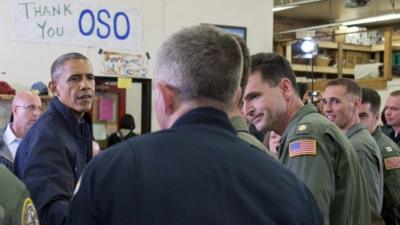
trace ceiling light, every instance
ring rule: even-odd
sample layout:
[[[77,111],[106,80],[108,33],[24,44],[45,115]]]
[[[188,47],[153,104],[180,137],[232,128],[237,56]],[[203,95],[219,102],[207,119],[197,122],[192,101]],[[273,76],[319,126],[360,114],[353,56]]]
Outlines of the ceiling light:
[[[343,22],[342,25],[347,26],[357,25],[360,24],[373,23],[378,22],[391,20],[400,19],[400,14],[387,14],[385,15],[378,16],[374,17],[371,17],[360,19],[350,21],[346,22]]]
[[[274,12],[275,12],[291,9],[296,7],[298,7],[293,5],[291,6],[283,6],[275,7],[271,10]]]
[[[291,9],[300,6],[312,3],[322,2],[328,0],[303,0],[299,1],[295,1],[297,2],[291,1],[288,3],[284,4],[276,5],[275,6],[272,10],[274,12],[276,12]]]

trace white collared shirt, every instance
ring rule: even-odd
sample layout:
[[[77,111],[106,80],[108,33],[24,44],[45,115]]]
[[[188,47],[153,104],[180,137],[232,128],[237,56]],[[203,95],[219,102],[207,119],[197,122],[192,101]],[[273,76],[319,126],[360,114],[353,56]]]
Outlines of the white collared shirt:
[[[12,123],[9,123],[3,135],[4,142],[5,142],[9,149],[12,155],[13,160],[15,160],[16,152],[18,147],[22,140],[21,138],[17,138],[11,128]]]

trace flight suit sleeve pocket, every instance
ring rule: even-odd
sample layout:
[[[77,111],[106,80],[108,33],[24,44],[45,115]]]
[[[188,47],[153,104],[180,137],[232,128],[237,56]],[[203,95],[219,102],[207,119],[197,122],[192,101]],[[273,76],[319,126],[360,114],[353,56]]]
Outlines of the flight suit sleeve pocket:
[[[390,176],[385,178],[385,186],[389,195],[385,200],[391,202],[388,204],[395,206],[400,206],[400,191],[399,193],[400,187],[400,183],[398,179],[398,176]],[[400,170],[399,168],[398,170]]]

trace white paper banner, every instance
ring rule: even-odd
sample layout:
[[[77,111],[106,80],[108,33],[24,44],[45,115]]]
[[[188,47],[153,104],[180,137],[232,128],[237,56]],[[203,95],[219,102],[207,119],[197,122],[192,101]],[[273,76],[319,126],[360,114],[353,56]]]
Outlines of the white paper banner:
[[[114,49],[136,51],[140,50],[141,24],[141,19],[136,9],[129,5],[117,4],[89,3],[81,1],[65,0],[12,0],[14,17],[14,29],[12,39],[17,40],[32,41],[46,43],[66,44],[95,47],[109,49]]]

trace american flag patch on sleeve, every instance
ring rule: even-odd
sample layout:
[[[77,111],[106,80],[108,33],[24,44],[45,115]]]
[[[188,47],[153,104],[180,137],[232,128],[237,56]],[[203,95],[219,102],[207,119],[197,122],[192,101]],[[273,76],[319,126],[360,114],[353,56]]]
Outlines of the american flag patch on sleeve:
[[[310,139],[301,139],[303,140],[298,140],[294,141],[289,144],[289,157],[294,157],[304,155],[315,155],[317,154],[316,149],[316,140]]]
[[[391,157],[384,159],[384,165],[385,163],[386,170],[397,169],[399,169],[400,167],[400,156],[394,156],[396,157]]]

